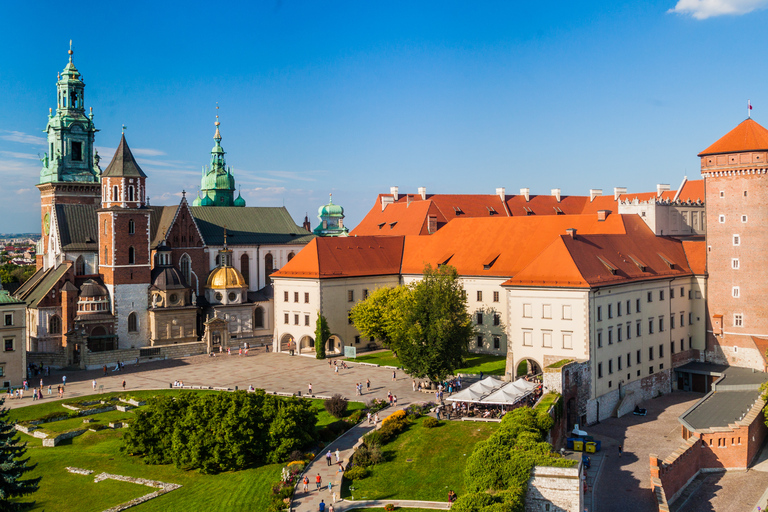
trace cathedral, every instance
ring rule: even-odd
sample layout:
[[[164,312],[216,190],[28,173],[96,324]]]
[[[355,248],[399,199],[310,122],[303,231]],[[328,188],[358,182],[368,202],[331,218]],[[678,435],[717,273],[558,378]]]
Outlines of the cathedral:
[[[178,205],[150,206],[145,185],[148,178],[132,154],[124,133],[111,161],[102,172],[100,157],[94,147],[96,131],[92,107],[86,115],[83,78],[74,64],[71,48],[68,63],[58,78],[56,110],[49,110],[47,126],[48,151],[43,157],[40,178],[42,237],[37,248],[37,272],[14,293],[15,299],[26,303],[26,344],[30,362],[58,367],[72,365],[91,367],[146,356],[169,357],[222,350],[235,346],[273,343],[273,295],[270,275],[294,257],[314,236],[306,226],[298,227],[284,207],[247,207],[239,192],[235,198],[235,178],[226,163],[217,114],[209,167],[204,167],[198,196],[189,203],[184,192]]]

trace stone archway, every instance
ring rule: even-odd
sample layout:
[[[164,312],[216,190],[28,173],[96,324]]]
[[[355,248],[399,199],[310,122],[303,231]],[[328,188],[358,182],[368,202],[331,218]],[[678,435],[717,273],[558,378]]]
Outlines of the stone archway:
[[[286,333],[281,336],[279,345],[278,350],[280,352],[289,353],[291,341],[292,343],[295,339],[290,333]]]
[[[338,335],[334,334],[329,337],[326,343],[326,354],[339,353],[343,353],[343,341]]]
[[[536,360],[529,358],[519,360],[516,366],[516,376],[519,377],[529,375],[540,375],[542,372],[541,366]]]
[[[299,353],[315,353],[315,342],[313,337],[306,335],[301,338],[298,347]]]

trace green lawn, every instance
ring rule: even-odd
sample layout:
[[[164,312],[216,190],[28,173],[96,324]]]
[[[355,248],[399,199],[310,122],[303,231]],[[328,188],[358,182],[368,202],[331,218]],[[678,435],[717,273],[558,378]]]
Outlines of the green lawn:
[[[146,465],[139,458],[124,455],[119,452],[123,430],[106,430],[90,432],[63,442],[55,448],[42,448],[42,440],[19,433],[21,441],[27,442],[27,455],[37,467],[30,476],[43,476],[40,488],[32,497],[37,503],[33,511],[84,512],[98,512],[154,491],[151,487],[110,480],[94,483],[94,476],[102,472],[158,480],[164,482],[180,484],[181,488],[131,509],[138,512],[155,511],[160,512],[171,511],[216,510],[239,511],[264,510],[268,505],[271,486],[278,481],[283,464],[275,464],[245,470],[214,475],[204,475],[197,472],[180,470],[171,465]],[[11,420],[30,420],[55,412],[68,412],[59,400],[40,403],[10,411]],[[55,432],[89,427],[79,417],[40,425],[45,431]],[[133,418],[134,412],[110,411],[88,417],[105,426],[111,421]],[[314,409],[318,411],[318,428],[337,420],[324,411],[323,400],[312,400]],[[179,394],[182,390],[168,390],[126,392],[130,397],[143,398],[163,394]],[[94,470],[94,475],[88,476],[67,473],[65,466]],[[349,401],[348,414],[365,406],[361,403]],[[108,397],[112,394],[76,398],[82,400]],[[193,391],[209,393],[219,391]]]
[[[342,490],[342,497],[358,500],[365,499],[401,499],[447,501],[447,492],[452,489],[460,496],[464,494],[464,466],[476,443],[489,437],[498,427],[497,423],[444,421],[441,426],[431,429],[423,427],[421,418],[393,441],[382,448],[387,462],[373,466],[370,477],[350,483],[346,480]]]
[[[464,367],[457,369],[455,373],[474,374],[478,374],[481,372],[485,375],[505,375],[506,359],[504,356],[497,356],[486,354],[476,354],[472,353],[467,356]],[[387,366],[400,366],[398,359],[393,356],[392,351],[387,350],[360,356],[355,359],[349,359],[353,362],[362,362]]]

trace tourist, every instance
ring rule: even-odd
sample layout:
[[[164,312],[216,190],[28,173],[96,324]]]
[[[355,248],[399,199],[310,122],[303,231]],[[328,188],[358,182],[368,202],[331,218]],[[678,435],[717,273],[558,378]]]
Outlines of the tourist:
[[[51,385],[49,385],[48,388],[48,395],[51,395],[52,393]]]
[[[319,473],[318,473],[316,477],[316,482],[317,490],[319,491],[321,487],[322,479]]]
[[[122,382],[122,387],[125,392],[126,386],[126,382],[124,379]]]
[[[333,504],[330,504],[328,510],[328,512],[335,512]],[[334,503],[335,501],[335,492],[334,494]]]
[[[312,395],[312,385],[310,382],[308,385],[308,395]]]
[[[305,475],[302,482],[303,482],[303,492],[308,492],[309,478]]]
[[[95,379],[93,379],[92,382],[92,388],[95,392],[96,388],[97,383]]]
[[[393,395],[393,403],[396,408],[397,405],[397,399],[396,395]]]
[[[623,452],[623,448],[621,444],[618,447],[618,455],[620,459],[621,457]]]
[[[338,447],[335,452],[335,459],[337,463],[340,461],[340,453]]]
[[[343,473],[343,465],[340,461],[338,464],[338,471],[339,473]]]
[[[321,500],[321,501],[318,507],[319,512],[325,512],[325,505],[324,500]],[[318,479],[320,478],[318,474]],[[319,489],[319,485],[318,483],[318,487]]]
[[[417,388],[417,385],[415,379],[412,382],[412,390],[415,392]]]
[[[66,384],[66,375],[62,376],[62,385],[65,386]]]
[[[107,365],[105,365],[107,364],[103,365],[103,376],[107,376]]]
[[[40,382],[40,389],[42,389],[44,385],[43,383],[43,379],[41,377]]]
[[[396,372],[397,371],[393,370],[392,375],[392,381],[396,381]]]
[[[370,390],[370,386],[371,384],[369,379],[366,379],[366,391],[369,392]]]
[[[328,484],[328,489],[329,493],[332,493],[333,488],[333,484],[332,481],[329,481]]]
[[[330,466],[332,465],[331,458],[332,460],[332,453],[329,449],[326,456],[327,461],[327,465]]]
[[[335,364],[334,369],[335,372],[338,376],[339,371],[339,367],[336,365]]]
[[[375,413],[374,420],[374,425],[378,424],[379,420],[379,418],[378,413]]]
[[[371,423],[371,412],[369,411],[368,410],[367,415],[368,425],[372,424]]]

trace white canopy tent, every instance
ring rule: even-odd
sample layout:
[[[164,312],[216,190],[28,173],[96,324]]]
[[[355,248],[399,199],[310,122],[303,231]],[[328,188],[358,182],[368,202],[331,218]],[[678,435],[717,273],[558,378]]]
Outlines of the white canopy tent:
[[[492,377],[488,377],[471,385],[467,388],[447,398],[448,401],[463,402],[473,402],[478,403],[486,396],[508,384],[507,382]]]
[[[492,377],[488,377],[473,384],[467,388],[445,399],[454,402],[467,402],[492,405],[512,405],[532,392],[539,384],[520,379],[514,382],[505,382]]]

